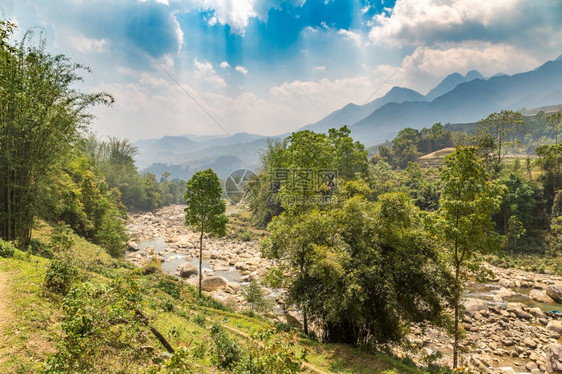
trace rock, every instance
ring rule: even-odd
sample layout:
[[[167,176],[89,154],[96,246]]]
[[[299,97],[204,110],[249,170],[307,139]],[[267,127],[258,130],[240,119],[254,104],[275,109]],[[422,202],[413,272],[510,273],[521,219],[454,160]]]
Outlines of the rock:
[[[127,244],[127,246],[128,250],[133,251],[135,252],[139,250],[138,244],[137,243],[133,241],[129,241]]]
[[[553,299],[544,292],[540,290],[532,289],[529,293],[529,298],[543,303],[553,303],[554,301]]]
[[[144,268],[142,272],[143,275],[147,275],[155,273],[159,270],[159,268],[153,265],[149,265]]]
[[[227,285],[228,281],[223,277],[219,276],[210,276],[202,279],[202,286],[201,286],[204,291],[210,292],[218,289]]]
[[[500,367],[499,370],[500,370],[499,372],[503,374],[517,374],[513,368],[511,367]]]
[[[148,345],[144,345],[140,347],[140,350],[151,353],[154,352],[155,348],[152,346]]]
[[[531,308],[529,311],[532,315],[539,319],[545,318],[545,314],[544,313],[540,308],[536,307],[535,308]]]
[[[513,312],[518,318],[527,319],[531,319],[532,315],[519,308],[517,308],[513,310]]]
[[[556,303],[562,303],[562,285],[551,285],[546,288],[546,294],[552,298]]]
[[[502,345],[503,344],[508,347],[514,345],[514,341],[510,339],[503,339],[502,341]]]
[[[184,278],[188,278],[193,275],[197,275],[198,274],[198,270],[195,266],[190,263],[185,263],[178,266],[179,275]]]
[[[302,329],[302,325],[298,320],[297,318],[296,318],[288,312],[285,312],[285,317],[287,321],[287,324],[297,328]]]
[[[546,357],[546,369],[548,373],[562,373],[562,345],[558,344],[552,344],[547,348]]]
[[[562,322],[561,322],[557,320],[551,320],[546,327],[548,330],[553,331],[559,334],[562,334]]]
[[[487,312],[489,310],[488,306],[485,301],[479,299],[469,298],[465,300],[464,305],[465,309],[465,313],[469,315],[469,316],[473,316],[476,312],[486,311]]]
[[[512,288],[516,285],[515,284],[512,280],[508,280],[508,279],[503,278],[499,280],[498,284],[503,287],[508,288]]]
[[[533,361],[529,361],[525,366],[526,370],[530,371],[534,369],[538,369],[538,365],[534,362]]]

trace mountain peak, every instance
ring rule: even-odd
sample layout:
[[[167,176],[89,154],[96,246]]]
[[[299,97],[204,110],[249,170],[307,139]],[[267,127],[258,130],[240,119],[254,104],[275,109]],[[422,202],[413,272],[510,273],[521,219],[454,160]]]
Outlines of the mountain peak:
[[[562,54],[556,58],[555,61],[562,61]]]
[[[482,79],[484,78],[482,74],[476,70],[470,70],[465,76],[465,78],[467,82],[471,81],[475,79]]]

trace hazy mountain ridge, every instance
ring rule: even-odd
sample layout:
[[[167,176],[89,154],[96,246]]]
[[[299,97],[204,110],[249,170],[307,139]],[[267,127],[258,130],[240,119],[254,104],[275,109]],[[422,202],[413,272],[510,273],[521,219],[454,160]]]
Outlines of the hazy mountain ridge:
[[[491,113],[505,109],[517,110],[523,107],[537,107],[555,104],[562,102],[562,58],[547,62],[534,70],[518,74],[494,76],[488,79],[474,79],[469,82],[461,83],[452,90],[438,97],[430,102],[416,102],[390,103],[376,110],[370,115],[350,127],[353,136],[367,145],[380,143],[395,136],[398,131],[405,127],[421,128],[430,126],[436,122],[448,123],[469,122],[474,122],[486,117]]]
[[[486,79],[476,70],[469,71],[464,77],[457,73],[449,75],[424,96],[413,90],[402,87],[394,87],[385,95],[362,106],[351,103],[331,113],[316,123],[310,124],[300,129],[324,132],[333,127],[349,126],[353,137],[368,146],[379,144],[391,139],[404,127],[422,128],[431,126],[434,122],[449,123],[463,123],[476,122],[492,113],[505,109],[517,110],[523,108],[541,107],[562,103],[562,55],[555,60],[547,62],[531,71],[512,75],[498,74]],[[247,133],[237,133],[232,136],[222,135],[197,136],[188,134],[180,136],[165,136],[159,139],[139,140],[133,144],[139,148],[139,154],[136,158],[137,167],[159,174],[168,165],[174,172],[171,177],[187,179],[197,170],[213,167],[222,179],[235,169],[243,167],[253,169],[259,166],[258,152],[266,147],[268,136]],[[290,134],[282,134],[272,138],[284,138]],[[429,99],[440,92],[444,92],[432,100]]]

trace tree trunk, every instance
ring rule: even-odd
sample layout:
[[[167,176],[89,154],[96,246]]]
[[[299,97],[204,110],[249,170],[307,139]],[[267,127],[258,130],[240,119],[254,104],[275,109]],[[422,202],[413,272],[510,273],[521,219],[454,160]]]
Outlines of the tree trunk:
[[[308,325],[308,319],[307,314],[306,307],[303,307],[303,326],[305,335],[309,336]]]
[[[203,235],[203,231],[201,231],[200,236],[200,244],[199,263],[199,286],[198,290],[199,298],[203,297],[202,296],[202,251]]]
[[[458,364],[458,353],[459,331],[459,314],[460,304],[459,306],[460,300],[460,286],[459,282],[460,276],[460,265],[457,260],[455,267],[455,284],[454,307],[454,335],[453,358],[453,369],[456,369]]]

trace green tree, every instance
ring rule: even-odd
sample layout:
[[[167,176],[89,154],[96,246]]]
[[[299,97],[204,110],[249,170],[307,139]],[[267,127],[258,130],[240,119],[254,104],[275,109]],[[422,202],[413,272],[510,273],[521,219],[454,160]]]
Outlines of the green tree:
[[[435,227],[442,237],[450,255],[455,274],[453,307],[454,311],[454,336],[453,367],[457,368],[460,331],[459,325],[461,296],[463,288],[464,269],[468,262],[472,260],[477,252],[490,251],[501,247],[503,238],[494,231],[494,225],[491,218],[492,213],[498,210],[501,200],[502,190],[495,181],[491,179],[485,168],[483,160],[479,158],[476,147],[457,147],[456,151],[446,157],[444,166],[441,170],[441,178],[443,185],[440,201],[439,217]]]
[[[558,150],[558,138],[559,126],[561,123],[561,113],[559,112],[555,114],[551,114],[546,117],[549,126],[553,129],[555,141],[554,146],[555,153],[554,158],[554,172],[555,176],[554,180],[554,184],[553,188],[556,192],[558,187],[557,181],[559,174]]]
[[[0,237],[10,240],[16,239],[25,246],[30,239],[31,228],[39,203],[36,198],[40,184],[47,176],[61,156],[67,152],[76,138],[79,130],[90,122],[92,118],[86,109],[96,104],[111,104],[114,98],[104,93],[85,94],[76,89],[77,85],[82,79],[79,74],[80,70],[90,71],[87,67],[73,63],[66,57],[62,55],[53,56],[46,52],[44,39],[40,39],[38,46],[31,45],[27,34],[17,48],[10,44],[9,36],[13,31],[13,25],[3,20],[0,24],[0,84],[0,126]]]
[[[322,327],[324,341],[334,342],[359,343],[397,341],[402,337],[407,324],[412,321],[444,322],[442,315],[442,300],[450,295],[451,277],[440,257],[437,246],[423,226],[419,209],[413,205],[407,195],[400,193],[381,194],[377,203],[367,201],[363,196],[357,195],[337,206],[323,212],[316,209],[297,217],[286,212],[275,218],[269,226],[270,235],[263,243],[264,255],[280,259],[284,285],[288,290],[288,301],[297,304],[303,313],[305,329],[309,320]]]
[[[497,148],[496,161],[499,165],[505,155],[505,148],[510,142],[523,135],[529,132],[530,128],[528,123],[525,118],[521,113],[511,111],[503,110],[499,113],[493,113],[479,122],[479,130],[490,135],[494,140],[496,150]]]
[[[225,214],[226,206],[225,201],[221,199],[223,190],[219,179],[212,169],[196,172],[186,184],[186,191],[184,197],[188,207],[185,208],[186,216],[185,221],[187,225],[191,226],[200,233],[199,247],[199,297],[201,297],[202,263],[203,235],[207,233],[224,236],[226,232],[226,223],[229,221]]]
[[[334,155],[332,162],[332,167],[338,171],[338,177],[342,180],[350,180],[359,177],[366,177],[368,170],[368,164],[367,157],[368,153],[363,144],[352,139],[350,135],[351,132],[347,126],[343,126],[342,128],[338,129],[333,128],[329,130],[328,138],[332,144]]]

